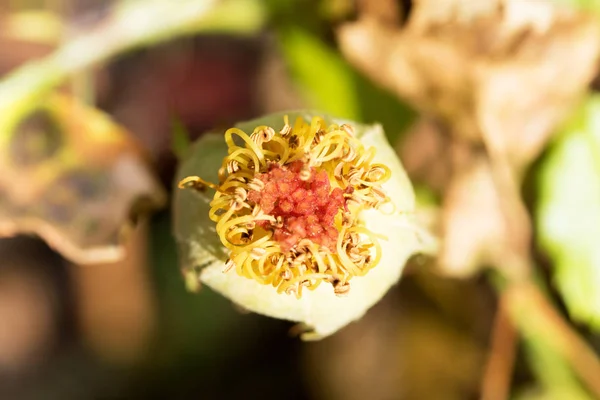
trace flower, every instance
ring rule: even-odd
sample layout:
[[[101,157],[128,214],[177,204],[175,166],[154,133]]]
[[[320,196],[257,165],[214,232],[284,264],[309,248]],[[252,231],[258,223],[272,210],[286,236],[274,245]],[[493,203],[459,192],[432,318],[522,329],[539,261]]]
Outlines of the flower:
[[[372,163],[374,148],[366,149],[353,135],[353,128],[347,124],[328,124],[320,117],[314,117],[309,124],[299,116],[292,127],[286,115],[284,127],[278,133],[270,126],[259,126],[249,135],[237,128],[230,128],[224,135],[229,150],[221,168],[219,185],[211,184],[196,176],[187,177],[180,182],[180,188],[212,186],[216,191],[209,215],[216,225],[221,242],[231,252],[223,272],[234,269],[237,274],[277,288],[278,293],[294,294],[300,298],[304,289],[313,290],[325,282],[331,284],[336,295],[343,296],[349,294],[351,277],[364,275],[378,264],[381,254],[378,237],[357,217],[361,211],[372,208],[379,209],[389,200],[380,185],[391,177],[389,168],[382,164]]]
[[[217,157],[217,146],[222,157],[218,171],[218,184],[195,175],[184,176],[198,167],[190,162],[181,166],[179,187],[198,189],[193,193],[204,200],[195,202],[206,214],[201,227],[194,228],[183,222],[188,218],[177,209],[183,195],[176,199],[176,233],[189,263],[204,268],[186,268],[204,283],[251,311],[304,323],[313,330],[304,338],[316,338],[328,335],[360,316],[381,297],[398,279],[407,258],[420,248],[420,243],[412,217],[414,194],[403,169],[378,126],[365,128],[349,122],[316,115],[294,113],[291,119],[286,115],[280,116],[279,124],[255,122],[249,135],[241,128],[228,129],[220,147],[212,136],[199,142],[195,156],[202,152]],[[219,244],[205,242],[211,234],[219,238]],[[216,190],[211,200],[207,195],[206,188]],[[213,223],[213,233],[206,225]]]

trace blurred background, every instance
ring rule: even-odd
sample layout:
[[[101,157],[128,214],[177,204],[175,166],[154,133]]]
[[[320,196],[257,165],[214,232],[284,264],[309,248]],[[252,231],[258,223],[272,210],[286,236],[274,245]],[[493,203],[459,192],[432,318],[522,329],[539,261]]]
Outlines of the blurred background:
[[[600,40],[599,1],[467,0],[0,0],[0,315],[0,399],[384,399],[600,399],[600,166],[600,99],[596,96]],[[360,320],[319,342],[301,342],[290,323],[248,313],[204,286],[192,292],[184,281],[171,224],[173,178],[184,147],[207,131],[221,131],[242,120],[296,108],[310,108],[362,122],[380,122],[415,185],[420,217],[441,240],[439,257],[415,256],[398,284]]]

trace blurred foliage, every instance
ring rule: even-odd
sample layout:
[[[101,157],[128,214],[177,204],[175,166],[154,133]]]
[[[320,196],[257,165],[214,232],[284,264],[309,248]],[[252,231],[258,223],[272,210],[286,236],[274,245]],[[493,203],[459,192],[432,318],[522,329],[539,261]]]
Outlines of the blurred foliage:
[[[379,88],[349,65],[334,48],[324,43],[322,39],[305,29],[292,26],[287,26],[279,30],[279,39],[284,56],[298,85],[308,104],[312,107],[340,117],[370,123],[378,122],[382,124],[390,142],[394,144],[403,131],[409,126],[415,115],[411,110],[392,95],[384,90]]]
[[[209,0],[202,2],[181,0],[175,8],[171,2],[162,0],[140,1],[130,0],[116,3],[107,19],[107,23],[99,29],[93,29],[78,35],[61,46],[56,52],[45,58],[31,62],[0,80],[0,113],[4,116],[0,122],[0,135],[4,135],[12,129],[23,115],[32,110],[46,93],[60,84],[72,74],[86,70],[119,54],[139,47],[155,45],[163,41],[204,32],[226,32],[230,34],[250,34],[261,28],[264,22],[264,10],[259,2],[251,0],[227,0],[220,2]]]
[[[573,318],[580,322],[590,324],[595,330],[600,330],[600,249],[598,245],[600,233],[600,95],[591,95],[577,110],[570,120],[560,132],[540,167],[539,184],[538,224],[539,240],[554,262],[554,278]]]
[[[280,48],[293,79],[308,107],[321,110],[329,114],[366,123],[381,123],[391,143],[395,144],[400,136],[413,121],[416,115],[409,107],[386,90],[375,84],[352,66],[341,55],[333,42],[330,27],[327,23],[335,8],[347,9],[348,5],[335,5],[344,1],[287,0],[279,2],[273,0],[268,2]]]
[[[560,400],[564,399],[575,400],[591,400],[594,398],[582,388],[574,373],[568,366],[567,361],[554,351],[552,347],[545,343],[543,337],[526,337],[524,345],[526,354],[532,368],[538,379],[538,383],[534,386],[529,387],[518,392],[514,398],[516,400]]]

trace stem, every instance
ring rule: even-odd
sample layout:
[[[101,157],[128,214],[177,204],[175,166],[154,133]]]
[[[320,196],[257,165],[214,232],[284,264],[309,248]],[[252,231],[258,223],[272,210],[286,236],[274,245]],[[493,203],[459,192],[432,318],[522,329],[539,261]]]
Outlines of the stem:
[[[588,388],[596,397],[600,399],[600,363],[594,351],[573,329],[562,317],[537,286],[530,282],[518,284],[512,284],[506,288],[505,293],[508,308],[512,319],[525,335],[532,336],[537,340],[543,340],[565,358]]]
[[[501,296],[494,322],[490,354],[486,366],[482,386],[482,400],[503,400],[509,398],[511,383],[511,379],[516,355],[517,337],[517,333],[508,313],[508,302],[506,296]]]
[[[532,280],[533,263],[530,249],[531,243],[531,220],[519,193],[519,186],[514,169],[503,150],[495,145],[492,137],[484,129],[484,140],[489,157],[497,193],[501,196],[501,207],[505,220],[508,239],[504,257],[508,267],[496,269],[508,282],[503,295],[506,300],[510,318],[523,334],[535,336],[535,340],[543,340],[567,360],[591,392],[600,399],[600,362],[594,351],[562,317],[551,303]],[[497,265],[501,265],[500,258]]]

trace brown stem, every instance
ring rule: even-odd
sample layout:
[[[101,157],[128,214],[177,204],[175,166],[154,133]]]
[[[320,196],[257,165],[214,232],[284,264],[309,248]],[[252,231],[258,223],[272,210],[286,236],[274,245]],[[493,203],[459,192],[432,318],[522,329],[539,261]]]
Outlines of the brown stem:
[[[505,296],[501,296],[495,318],[493,327],[490,351],[483,377],[481,392],[481,400],[503,400],[509,398],[512,373],[514,365],[516,354],[517,337],[515,328],[508,312],[508,304]]]
[[[498,272],[509,282],[503,296],[506,300],[510,318],[522,333],[534,336],[536,340],[544,340],[568,361],[590,391],[600,398],[600,361],[594,351],[574,329],[557,311],[553,305],[534,283],[531,278],[533,263],[530,250],[531,242],[531,222],[525,206],[519,194],[519,185],[515,170],[501,148],[494,146],[494,140],[484,134],[484,139],[489,156],[496,189],[501,200],[500,204],[506,225],[506,240],[504,253],[497,256],[497,265],[508,265],[508,268],[498,268]]]
[[[525,335],[535,336],[537,340],[544,340],[566,359],[588,388],[596,397],[600,399],[600,362],[595,352],[588,344],[564,319],[537,286],[530,282],[510,285],[505,292],[509,310],[511,317]]]

